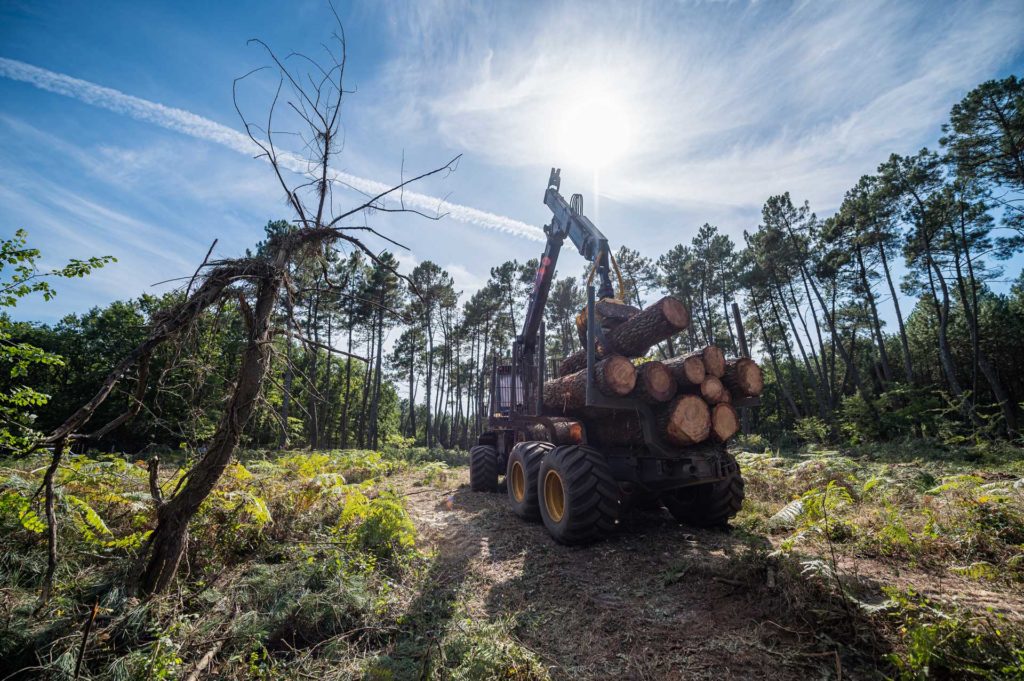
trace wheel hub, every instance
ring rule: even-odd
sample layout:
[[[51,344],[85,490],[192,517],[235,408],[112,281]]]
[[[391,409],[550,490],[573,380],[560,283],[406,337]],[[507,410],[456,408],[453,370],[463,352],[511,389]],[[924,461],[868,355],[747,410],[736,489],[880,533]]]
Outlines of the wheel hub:
[[[545,476],[543,488],[544,492],[544,502],[546,511],[551,520],[557,523],[561,520],[564,514],[565,498],[563,482],[561,478],[557,472],[553,470],[548,470]]]
[[[513,461],[511,469],[511,485],[513,496],[517,502],[522,502],[525,497],[525,473],[522,464],[518,461]]]

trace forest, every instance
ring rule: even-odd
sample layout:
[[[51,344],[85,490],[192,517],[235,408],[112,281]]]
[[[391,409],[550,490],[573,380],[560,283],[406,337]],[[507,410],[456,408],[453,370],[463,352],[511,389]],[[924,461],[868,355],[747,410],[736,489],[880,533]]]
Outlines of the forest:
[[[659,344],[656,356],[665,359],[711,344],[739,353],[729,304],[739,301],[753,349],[770,373],[768,393],[750,431],[773,443],[804,441],[859,443],[913,436],[940,438],[1016,438],[1024,386],[1024,365],[1017,351],[1024,326],[1024,273],[1005,266],[1024,249],[1024,150],[1018,111],[1024,85],[1014,76],[979,86],[952,110],[939,151],[924,149],[912,156],[893,155],[851,187],[836,214],[820,219],[809,206],[786,193],[766,198],[760,223],[744,230],[744,244],[736,244],[714,224],[679,228],[695,236],[658,254],[642,254],[622,244],[614,254],[626,288],[620,296],[640,307],[667,293],[686,303],[694,321],[681,342]],[[401,278],[392,252],[374,256],[330,247],[319,258],[293,263],[289,275],[295,290],[274,310],[274,347],[266,385],[243,439],[250,447],[371,448],[402,437],[427,448],[468,448],[485,426],[481,411],[490,358],[506,353],[519,330],[538,263],[510,261],[493,266],[485,286],[467,297],[441,267],[427,260]],[[188,338],[165,356],[154,355],[150,371],[162,378],[145,396],[146,409],[94,445],[108,451],[202,445],[213,432],[218,405],[244,343],[245,330],[238,300],[225,300],[205,311]],[[47,433],[97,390],[110,367],[144,339],[153,320],[183,299],[183,290],[118,302],[46,325],[5,321],[10,337],[66,358],[62,364],[34,365],[26,376],[35,389],[53,397],[33,427]],[[573,319],[585,304],[586,269],[556,279],[546,313],[548,356],[553,361],[580,349]],[[130,388],[124,388],[96,414],[112,418],[132,401]],[[265,242],[294,227],[280,218],[264,226]],[[24,252],[24,242],[11,241],[10,253]]]
[[[1020,678],[1024,673],[1022,603],[1024,524],[1021,412],[1024,402],[1024,81],[1013,76],[980,84],[953,106],[936,148],[880,159],[875,173],[852,179],[840,207],[826,216],[788,192],[766,197],[757,225],[673,225],[680,242],[654,254],[616,244],[622,300],[641,308],[668,294],[685,304],[692,319],[686,332],[653,348],[649,359],[668,359],[714,344],[733,357],[742,353],[731,305],[738,303],[747,344],[765,372],[765,390],[734,444],[747,484],[747,502],[729,535],[690,534],[649,509],[624,521],[626,538],[583,550],[562,555],[531,534],[525,559],[517,554],[517,529],[493,500],[466,497],[466,452],[487,428],[491,365],[511,351],[539,265],[537,260],[495,263],[484,286],[467,294],[439,264],[425,260],[403,274],[395,257],[402,246],[372,229],[344,227],[344,216],[406,210],[394,194],[422,177],[455,170],[454,160],[335,215],[328,181],[338,155],[344,59],[302,78],[267,48],[314,138],[307,171],[292,185],[288,158],[270,133],[243,116],[243,126],[287,196],[288,212],[253,227],[253,245],[243,258],[204,261],[171,292],[116,301],[48,324],[14,320],[10,313],[24,297],[51,298],[59,289],[116,263],[100,252],[52,269],[29,224],[0,240],[0,544],[2,678],[510,678],[676,678],[664,635],[644,641],[649,657],[600,639],[617,626],[611,614],[598,634],[576,619],[566,625],[578,637],[595,636],[619,657],[589,662],[544,632],[558,580],[571,580],[572,561],[620,560],[625,580],[640,580],[639,556],[672,543],[654,594],[648,581],[608,585],[612,606],[592,603],[643,629],[652,609],[713,590],[733,609],[751,607],[779,630],[751,632],[712,606],[716,624],[742,642],[737,667],[754,676],[860,678]],[[581,349],[575,319],[586,302],[588,270],[565,258],[545,309],[546,356],[551,363]],[[519,592],[502,594],[499,580],[474,597],[475,564],[489,559],[506,571],[525,560]],[[551,578],[540,606],[521,595],[528,583]],[[478,520],[440,521],[435,516],[453,507]],[[643,592],[640,603],[621,604],[626,587]]]

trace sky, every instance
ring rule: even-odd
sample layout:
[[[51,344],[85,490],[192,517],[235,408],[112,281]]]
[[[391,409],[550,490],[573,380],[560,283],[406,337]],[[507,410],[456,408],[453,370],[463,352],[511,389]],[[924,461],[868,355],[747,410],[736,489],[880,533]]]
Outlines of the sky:
[[[344,154],[335,168],[343,182],[366,193],[460,157],[456,171],[430,178],[406,194],[407,205],[448,215],[436,222],[413,215],[373,214],[366,223],[409,248],[395,252],[405,271],[427,259],[446,267],[467,294],[480,287],[495,264],[538,256],[548,211],[541,202],[551,166],[562,167],[562,193],[583,193],[584,209],[616,247],[625,244],[655,258],[709,222],[737,240],[757,225],[765,198],[786,191],[825,217],[837,208],[845,191],[892,153],[908,154],[936,144],[950,107],[981,81],[1024,72],[1024,4],[1021,0],[973,2],[592,2],[336,1],[348,45]],[[331,36],[332,17],[326,1],[49,3],[0,0],[0,236],[24,227],[47,268],[73,257],[113,254],[119,261],[85,279],[60,283],[56,300],[24,300],[14,317],[47,322],[115,300],[167,290],[192,273],[216,238],[215,256],[239,256],[261,239],[267,220],[292,217],[268,164],[253,158],[232,99],[233,79],[268,63],[266,53],[246,41],[255,36],[280,52],[316,53]],[[260,74],[242,83],[239,102],[252,117],[264,116],[276,83]],[[338,189],[338,207],[362,203],[358,191]],[[569,250],[561,265],[564,273],[583,269]],[[374,250],[396,247],[376,240]]]

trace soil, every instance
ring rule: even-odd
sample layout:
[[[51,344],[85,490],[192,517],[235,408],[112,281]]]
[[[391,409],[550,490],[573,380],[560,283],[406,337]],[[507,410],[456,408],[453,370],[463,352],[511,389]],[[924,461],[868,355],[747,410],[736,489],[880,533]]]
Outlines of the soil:
[[[809,672],[820,678],[835,667],[834,655],[825,659],[817,649],[802,652],[793,643],[813,632],[787,632],[784,624],[773,621],[771,601],[739,579],[729,577],[750,546],[732,535],[681,527],[663,510],[630,512],[622,521],[622,531],[600,543],[579,549],[555,544],[541,524],[523,522],[509,510],[505,494],[472,493],[468,488],[468,473],[459,468],[448,478],[448,491],[414,487],[415,477],[398,479],[425,548],[436,553],[431,578],[436,589],[464,600],[471,617],[492,620],[516,617],[515,636],[546,663],[554,679],[807,679]]]
[[[678,525],[664,509],[625,510],[617,534],[586,548],[556,545],[541,524],[524,522],[510,511],[505,493],[471,493],[465,468],[450,471],[444,489],[421,487],[414,472],[395,479],[419,532],[422,546],[435,557],[425,585],[435,599],[460,600],[472,618],[493,621],[513,618],[515,637],[544,661],[553,679],[777,679],[880,678],[889,668],[883,657],[890,649],[866,620],[835,626],[836,605],[799,601],[807,595],[787,589],[764,555],[772,548],[767,539],[738,532],[707,531]],[[848,558],[839,561],[844,574],[856,583],[865,601],[883,601],[882,584],[895,585],[949,601],[951,596],[972,607],[991,607],[1019,620],[1024,612],[1023,595],[982,589],[977,583]]]

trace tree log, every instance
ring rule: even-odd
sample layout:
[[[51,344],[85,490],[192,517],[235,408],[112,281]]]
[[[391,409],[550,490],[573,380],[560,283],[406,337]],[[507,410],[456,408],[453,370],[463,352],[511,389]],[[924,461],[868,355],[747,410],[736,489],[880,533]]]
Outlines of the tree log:
[[[638,357],[647,353],[652,346],[668,338],[687,327],[690,321],[689,312],[683,304],[674,298],[665,297],[619,325],[605,335],[611,348],[605,348],[598,344],[596,351],[598,359],[611,354],[619,354],[629,357]],[[586,366],[586,348],[570,355],[563,360],[559,368],[559,376],[567,376],[578,371]]]
[[[665,408],[659,409],[656,415],[660,433],[667,442],[680,446],[687,446],[699,443],[709,438],[711,425],[710,410],[706,402],[696,395],[682,395],[674,400]]]
[[[641,309],[625,303],[616,299],[600,299],[595,302],[595,314],[599,324],[605,333],[609,331],[640,313]],[[585,306],[577,315],[575,322],[581,346],[586,346],[587,322],[587,311]]]
[[[706,376],[706,372],[703,360],[697,356],[690,356],[688,357],[675,357],[664,361],[663,364],[670,370],[678,385],[680,390],[698,386],[703,382]]]
[[[649,361],[641,364],[636,367],[637,374],[635,387],[631,395],[646,402],[654,404],[668,401],[676,395],[677,385],[671,372],[659,361]]]
[[[711,413],[711,439],[720,442],[725,442],[739,431],[739,421],[736,410],[729,404],[721,403],[714,406]]]
[[[710,405],[715,405],[724,402],[730,401],[730,397],[726,389],[721,380],[709,374],[698,388],[691,388],[684,391],[693,394],[698,394]]]
[[[702,349],[688,354],[685,358],[694,357],[699,357],[703,363],[707,374],[720,378],[725,374],[725,359],[724,354],[721,349],[713,345],[709,345]]]
[[[586,369],[571,374],[546,381],[543,387],[543,401],[546,410],[556,414],[567,414],[585,407],[586,399]],[[617,355],[612,355],[595,365],[595,384],[603,394],[613,397],[622,397],[628,395],[636,385],[636,369],[627,358]]]
[[[581,444],[584,440],[583,433],[583,424],[578,420],[569,418],[551,417],[550,421],[554,431],[553,439],[550,431],[544,424],[536,424],[530,427],[531,437],[536,440],[551,442],[557,445]]]
[[[721,379],[736,398],[754,396],[759,396],[763,390],[763,375],[759,366],[752,360],[748,358],[738,358],[727,361],[725,372]]]

